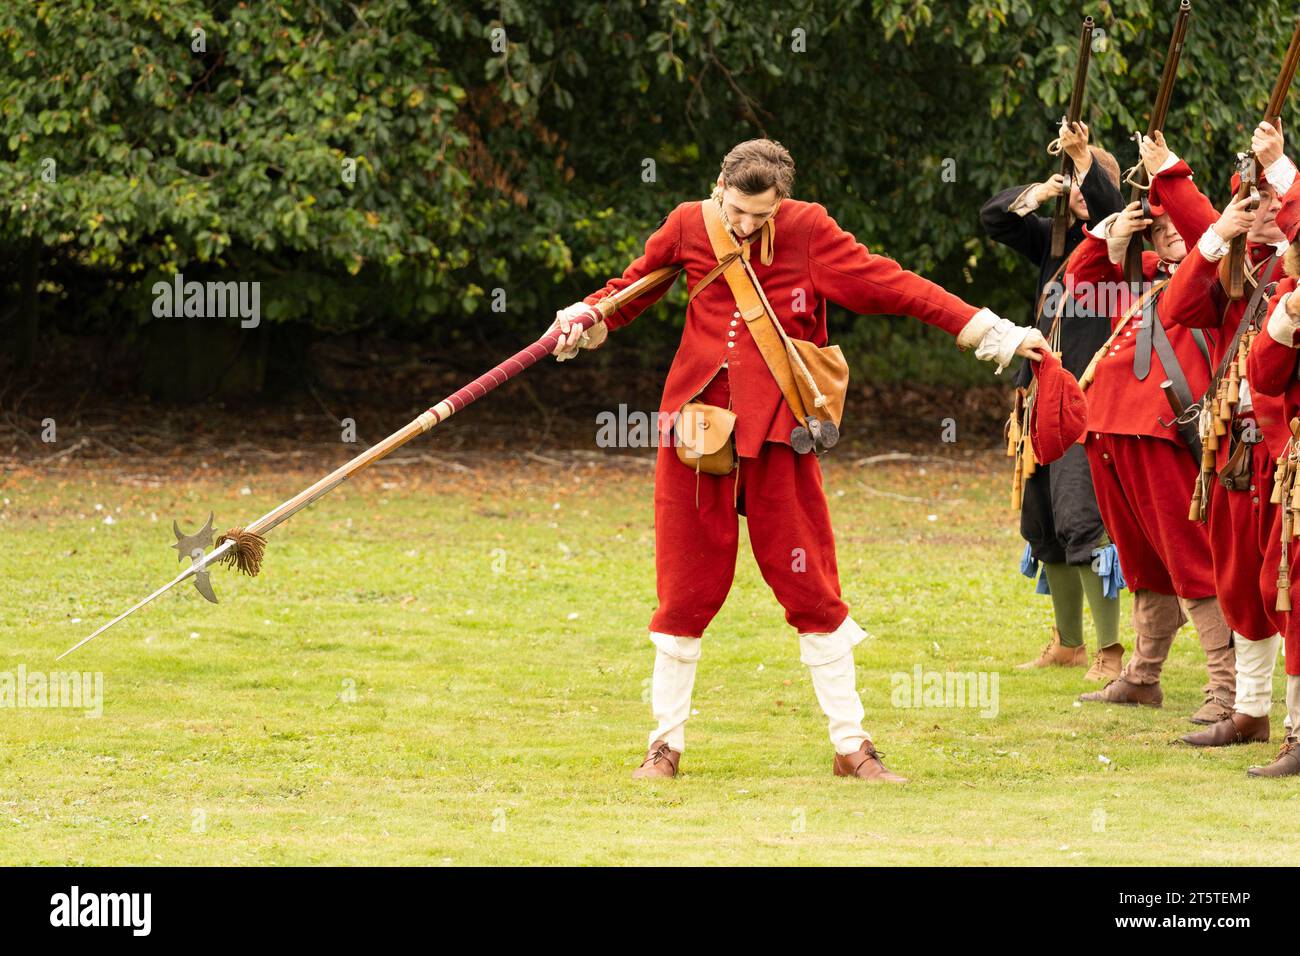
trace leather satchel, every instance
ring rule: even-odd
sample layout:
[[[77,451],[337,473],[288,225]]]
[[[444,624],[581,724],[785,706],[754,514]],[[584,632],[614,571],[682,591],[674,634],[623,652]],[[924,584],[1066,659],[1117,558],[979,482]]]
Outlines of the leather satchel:
[[[681,409],[675,426],[677,455],[680,461],[698,472],[713,475],[727,475],[735,469],[737,461],[733,437],[736,414],[728,409],[700,402],[687,402]]]

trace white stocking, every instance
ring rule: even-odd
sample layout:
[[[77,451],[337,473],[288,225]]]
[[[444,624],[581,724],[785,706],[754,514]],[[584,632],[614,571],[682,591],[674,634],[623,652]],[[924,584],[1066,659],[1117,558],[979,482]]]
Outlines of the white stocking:
[[[837,753],[844,755],[855,753],[870,737],[862,726],[864,711],[856,686],[853,647],[867,635],[851,617],[846,617],[843,623],[832,633],[806,633],[800,635],[800,659],[809,669],[817,699],[828,720],[829,737]]]
[[[690,715],[692,691],[701,650],[700,638],[678,637],[651,631],[650,640],[656,647],[651,699],[652,711],[658,725],[649,737],[648,750],[658,740],[664,740],[670,748],[679,752],[684,751],[684,724]]]

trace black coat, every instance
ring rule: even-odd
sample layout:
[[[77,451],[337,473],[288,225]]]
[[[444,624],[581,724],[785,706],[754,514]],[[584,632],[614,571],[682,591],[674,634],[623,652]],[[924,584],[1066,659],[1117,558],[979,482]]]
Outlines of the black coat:
[[[1047,284],[1061,264],[1083,240],[1084,223],[1075,221],[1067,232],[1064,257],[1056,258],[1050,255],[1052,218],[1031,213],[1022,217],[1009,211],[1015,201],[1032,183],[1007,189],[990,199],[981,210],[981,220],[987,236],[1014,250],[1039,266],[1039,272],[1032,304],[1036,306]],[[1109,316],[1095,316],[1078,308],[1077,303],[1071,313],[1063,317],[1060,332],[1062,365],[1078,378],[1110,334]],[[1088,223],[1096,223],[1124,208],[1124,200],[1119,190],[1095,163],[1080,186],[1091,217]],[[1044,314],[1038,317],[1037,326],[1044,336],[1048,336],[1055,317],[1055,310],[1044,307]],[[1027,363],[1022,363],[1016,378],[1017,385],[1026,386],[1032,377]],[[1062,299],[1058,293],[1053,299],[1058,302]]]

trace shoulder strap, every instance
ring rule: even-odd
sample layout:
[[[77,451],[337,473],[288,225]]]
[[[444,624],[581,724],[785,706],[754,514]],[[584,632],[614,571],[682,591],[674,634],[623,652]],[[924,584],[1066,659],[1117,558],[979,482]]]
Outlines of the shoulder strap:
[[[1192,396],[1189,383],[1166,331],[1158,316],[1157,309],[1153,307],[1149,318],[1151,323],[1154,349],[1163,367],[1171,389],[1183,408],[1192,408]],[[1177,431],[1195,458],[1199,461],[1201,457],[1201,448],[1198,418],[1187,416],[1188,420],[1184,422],[1181,417],[1177,420]]]
[[[1251,324],[1275,272],[1281,257],[1275,253],[1263,265],[1253,291],[1231,340],[1215,373],[1211,383],[1211,387],[1217,387],[1217,381],[1226,373],[1230,363],[1236,359],[1238,344],[1246,330]]]
[[[711,244],[719,264],[691,291],[691,299],[719,274],[726,279],[743,319],[797,421],[802,425],[808,416],[796,384],[789,357],[779,333],[774,326],[775,316],[769,318],[765,302],[756,286],[756,277],[745,268],[748,259],[749,241],[739,246],[727,231],[716,203],[707,198],[700,205]]]
[[[1081,389],[1086,391],[1092,383],[1098,363],[1105,355],[1126,327],[1133,316],[1144,310],[1147,302],[1160,292],[1170,280],[1166,278],[1157,281],[1149,288],[1131,305],[1117,324],[1109,337],[1097,351],[1079,380]]]

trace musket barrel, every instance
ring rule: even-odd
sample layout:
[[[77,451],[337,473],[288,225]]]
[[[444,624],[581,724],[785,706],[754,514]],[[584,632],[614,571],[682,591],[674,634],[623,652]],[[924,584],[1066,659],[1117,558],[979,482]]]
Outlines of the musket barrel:
[[[1167,118],[1182,52],[1184,47],[1191,8],[1190,0],[1182,0],[1171,37],[1163,67],[1160,83],[1149,120],[1147,134],[1151,138],[1158,131],[1162,131]],[[1124,270],[1126,281],[1136,283],[1142,280],[1142,239],[1137,236],[1131,236],[1126,251]],[[1132,177],[1134,183],[1130,195],[1130,202],[1136,202],[1142,199],[1151,180],[1140,158]]]
[[[1065,122],[1071,126],[1080,120],[1089,64],[1094,23],[1093,18],[1089,16],[1084,18],[1081,31],[1075,78]],[[1062,151],[1061,174],[1066,184],[1066,191],[1058,197],[1054,216],[1050,241],[1050,253],[1056,259],[1064,255],[1066,233],[1068,229],[1070,213],[1069,209],[1070,189],[1074,172],[1074,164],[1068,153]]]

